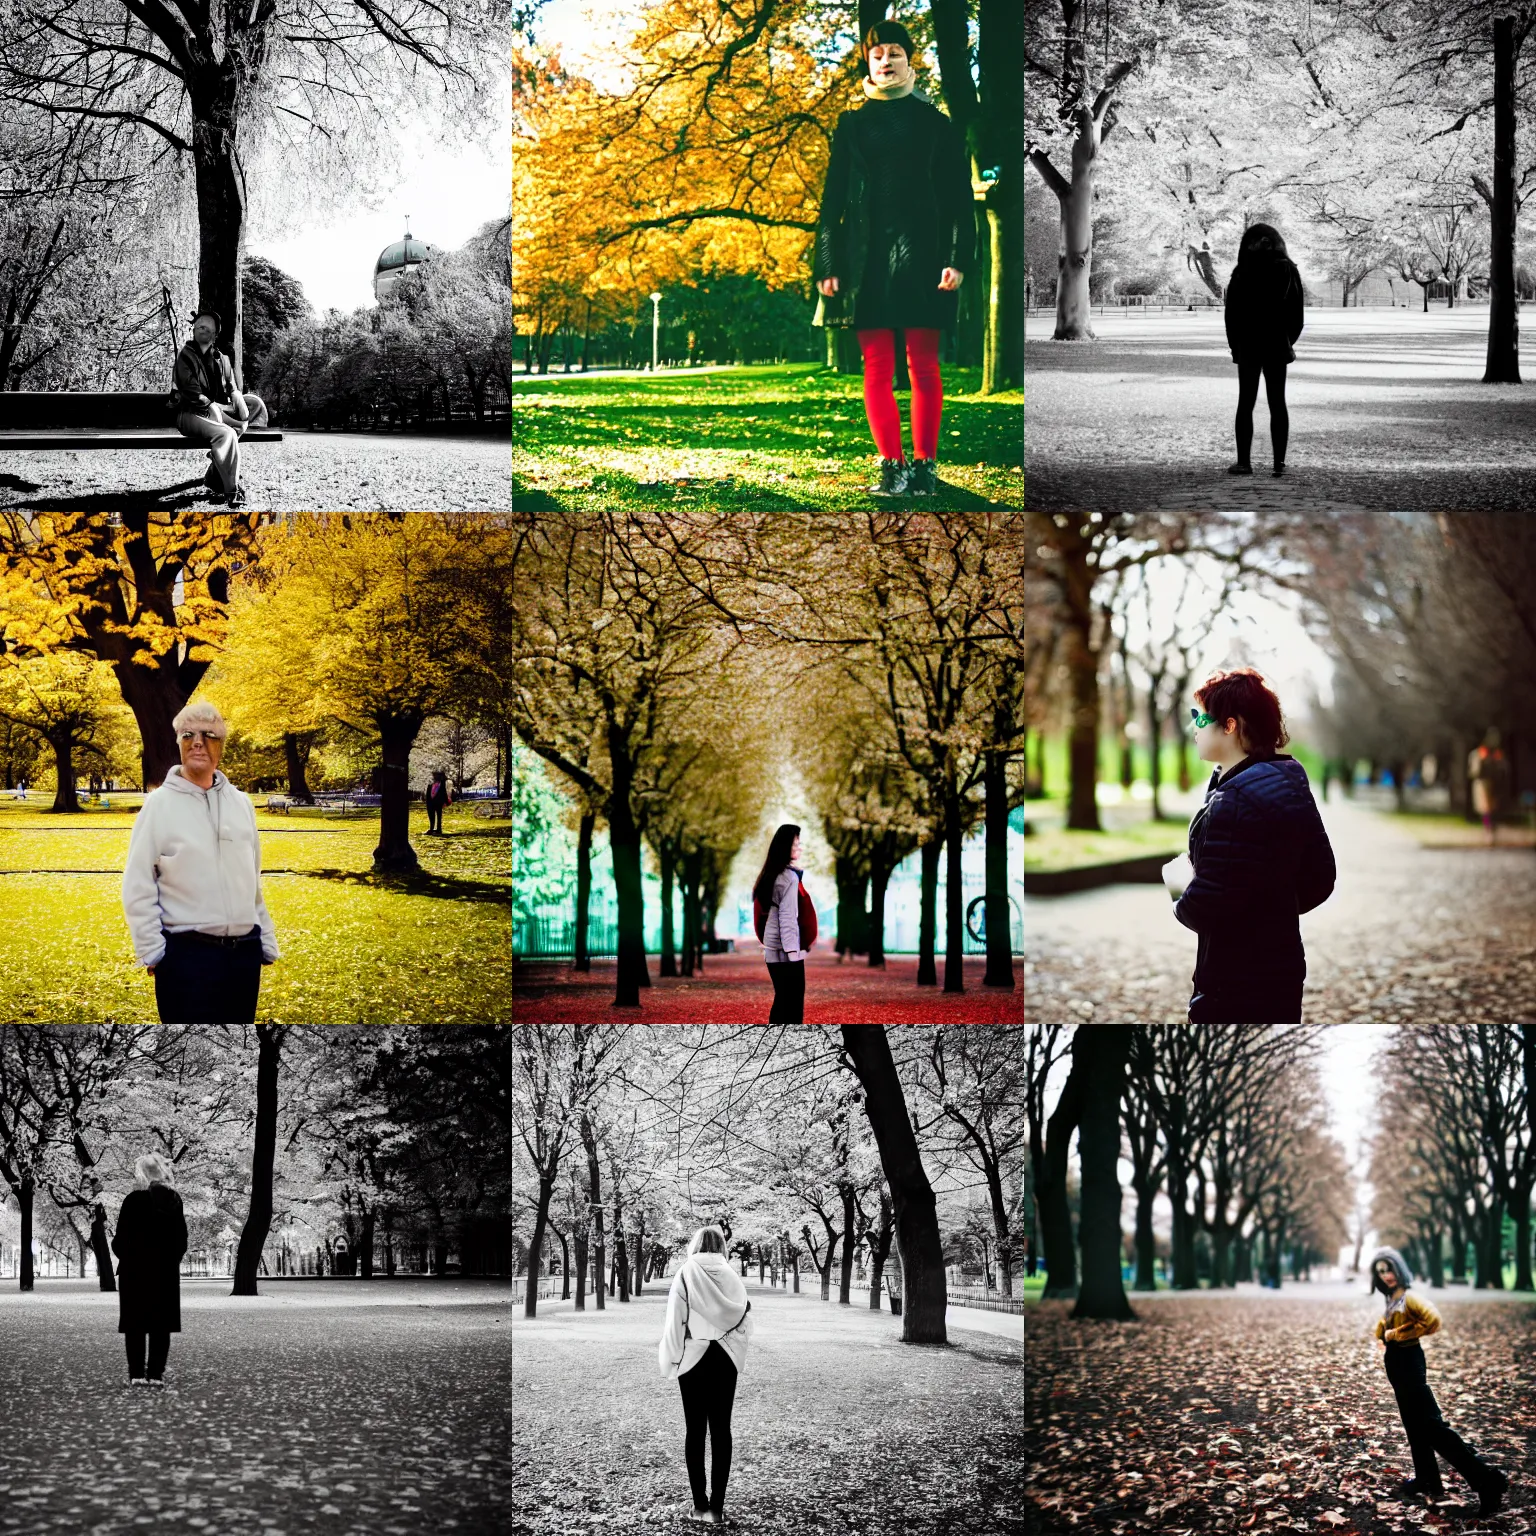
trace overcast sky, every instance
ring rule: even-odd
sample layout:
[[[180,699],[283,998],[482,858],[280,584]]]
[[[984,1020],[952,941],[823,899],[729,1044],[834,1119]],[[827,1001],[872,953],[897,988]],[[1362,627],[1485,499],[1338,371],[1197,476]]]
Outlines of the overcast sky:
[[[507,214],[510,195],[510,96],[501,105],[501,125],[486,147],[472,144],[443,147],[421,130],[405,130],[400,177],[366,206],[315,203],[307,216],[289,213],[263,222],[255,213],[247,237],[247,251],[270,260],[301,282],[308,300],[320,314],[332,306],[345,312],[374,303],[372,282],[376,260],[384,247],[402,238],[408,213],[412,235],[447,251],[463,245],[484,223]]]

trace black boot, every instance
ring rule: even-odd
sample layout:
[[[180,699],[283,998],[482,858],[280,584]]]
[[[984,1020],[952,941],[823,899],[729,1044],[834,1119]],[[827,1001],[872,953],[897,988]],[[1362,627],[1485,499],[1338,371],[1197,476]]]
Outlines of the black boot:
[[[1253,472],[1250,462],[1245,461],[1238,461],[1229,466],[1227,472],[1231,475],[1246,475],[1251,476]]]
[[[1397,1498],[1404,1500],[1417,1498],[1424,1499],[1440,1499],[1446,1495],[1443,1485],[1428,1487],[1422,1486],[1417,1479],[1401,1482],[1395,1491]]]
[[[907,466],[903,458],[892,459],[882,458],[880,462],[880,479],[878,484],[868,487],[870,494],[882,497],[898,497],[907,493],[909,480]]]
[[[1480,1502],[1479,1515],[1484,1516],[1497,1512],[1501,1507],[1509,1485],[1509,1480],[1506,1474],[1496,1468],[1490,1469],[1486,1480],[1478,1486]]]
[[[936,462],[931,459],[916,458],[910,464],[909,493],[914,496],[936,496],[938,488],[936,466]]]

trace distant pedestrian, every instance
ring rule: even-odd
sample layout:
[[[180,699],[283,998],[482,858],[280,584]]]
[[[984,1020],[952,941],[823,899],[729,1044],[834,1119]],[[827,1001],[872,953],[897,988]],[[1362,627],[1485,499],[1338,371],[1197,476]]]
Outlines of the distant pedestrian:
[[[1283,475],[1288,443],[1289,420],[1285,397],[1286,368],[1295,358],[1294,345],[1304,328],[1304,292],[1298,268],[1289,260],[1283,238],[1270,225],[1260,223],[1249,226],[1240,243],[1238,261],[1225,290],[1225,327],[1233,361],[1239,368],[1239,396],[1235,422],[1237,461],[1228,468],[1231,474],[1250,475],[1255,403],[1262,375],[1270,416],[1274,476]]]
[[[1334,857],[1302,764],[1275,749],[1288,741],[1279,699],[1256,670],[1245,668],[1215,674],[1196,690],[1191,711],[1198,757],[1215,764],[1204,802],[1190,823],[1187,868],[1172,877],[1177,860],[1165,868],[1177,920],[1199,935],[1189,1019],[1191,1023],[1300,1023],[1306,965],[1297,916],[1318,906],[1331,894],[1337,877]]]
[[[453,800],[452,790],[447,781],[446,773],[442,770],[436,770],[426,792],[426,804],[429,823],[428,834],[444,835],[442,825],[443,811]]]
[[[812,325],[855,330],[863,354],[865,410],[879,458],[879,480],[868,489],[877,497],[936,495],[942,395],[939,355],[942,333],[957,325],[960,286],[974,258],[975,225],[970,166],[963,134],[916,86],[913,38],[899,21],[882,19],[867,30],[861,45],[867,72],[862,106],[840,114],[835,127],[815,238],[814,279],[820,298]],[[911,386],[912,461],[904,459],[900,415],[893,388],[897,331],[904,334]]]
[[[692,1493],[695,1520],[717,1526],[724,1524],[723,1509],[733,1450],[731,1422],[735,1391],[753,1329],[745,1285],[726,1257],[724,1236],[718,1227],[708,1225],[693,1234],[686,1259],[672,1283],[664,1332],[658,1346],[658,1363],[663,1376],[678,1379],[685,1416],[685,1460]],[[704,1456],[707,1428],[711,1451],[709,1483],[706,1487]]]
[[[1473,807],[1482,820],[1488,846],[1494,846],[1497,836],[1497,821],[1507,804],[1510,776],[1508,762],[1501,748],[1501,735],[1497,728],[1489,727],[1481,745],[1473,749],[1468,758],[1468,775],[1472,788]]]
[[[187,1248],[188,1236],[180,1197],[172,1186],[170,1165],[158,1154],[150,1153],[136,1159],[137,1187],[123,1199],[111,1248],[119,1260],[117,1279],[120,1299],[119,1331],[125,1338],[130,1384],[163,1386],[171,1333],[181,1332],[179,1305],[179,1265]]]
[[[805,988],[804,962],[816,937],[816,914],[808,893],[804,889],[799,826],[784,823],[774,833],[765,862],[753,888],[755,929],[764,947],[764,956],[775,992],[768,1022],[803,1023]]]
[[[1415,1475],[1396,1489],[1398,1498],[1440,1499],[1445,1496],[1437,1455],[1442,1456],[1463,1476],[1480,1498],[1480,1517],[1497,1512],[1510,1483],[1506,1474],[1478,1457],[1445,1421],[1427,1379],[1425,1354],[1418,1340],[1441,1329],[1441,1317],[1429,1302],[1408,1289],[1414,1284],[1413,1272],[1397,1250],[1383,1246],[1373,1256],[1371,1290],[1387,1297],[1382,1315],[1373,1332],[1383,1348],[1383,1361],[1410,1445]]]

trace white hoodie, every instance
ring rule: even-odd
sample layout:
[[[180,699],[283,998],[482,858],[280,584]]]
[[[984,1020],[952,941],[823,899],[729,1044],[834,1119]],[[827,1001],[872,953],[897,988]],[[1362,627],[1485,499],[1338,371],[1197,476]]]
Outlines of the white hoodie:
[[[744,1284],[724,1254],[709,1252],[689,1256],[671,1284],[665,1328],[658,1347],[658,1363],[662,1376],[672,1378],[686,1373],[699,1363],[712,1340],[718,1340],[729,1355],[739,1375],[743,1367],[753,1326]]]
[[[216,769],[212,788],[205,792],[186,778],[180,765],[174,765],[163,784],[147,796],[134,821],[122,886],[123,905],[139,964],[156,965],[166,952],[162,932],[197,931],[220,936],[243,935],[259,923],[264,963],[279,958],[273,924],[262,895],[260,846],[253,802]]]

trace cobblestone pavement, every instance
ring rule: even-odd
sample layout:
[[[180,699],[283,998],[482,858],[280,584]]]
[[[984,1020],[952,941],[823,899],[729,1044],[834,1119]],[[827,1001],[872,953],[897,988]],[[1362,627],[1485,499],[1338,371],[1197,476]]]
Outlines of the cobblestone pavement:
[[[403,510],[500,511],[511,505],[510,444],[490,438],[287,431],[281,443],[248,445],[242,452],[242,478],[252,511]],[[208,463],[206,454],[184,450],[0,452],[0,509],[115,511],[193,508],[213,505],[201,480]]]
[[[1499,1022],[1536,1020],[1536,859],[1528,848],[1425,848],[1379,815],[1335,800],[1322,810],[1339,868],[1338,886],[1329,901],[1300,920],[1308,967],[1303,1011],[1307,1021],[1375,1023]],[[1043,1022],[1185,1022],[1197,937],[1176,922],[1163,886],[1118,885],[1061,897],[1025,899],[1025,995],[1027,1015]]]
[[[1039,510],[1262,509],[1320,512],[1348,509],[1525,509],[1536,505],[1536,394],[1481,382],[1486,342],[1487,311],[1310,310],[1286,389],[1292,430],[1285,478],[1271,477],[1268,408],[1262,396],[1256,409],[1254,478],[1227,476],[1232,461],[1236,379],[1217,310],[1094,316],[1099,340],[1085,344],[1052,342],[1050,316],[1031,316],[1026,327],[1026,504]],[[1521,374],[1536,380],[1536,345],[1526,345]]]

